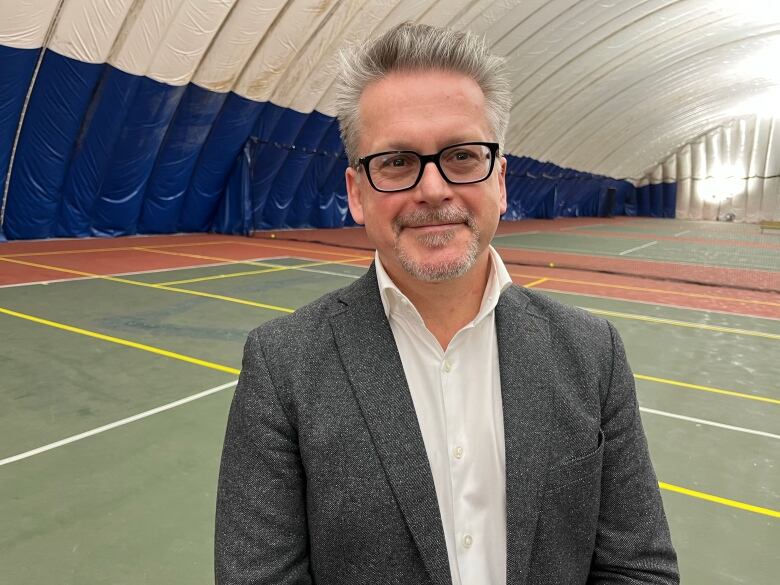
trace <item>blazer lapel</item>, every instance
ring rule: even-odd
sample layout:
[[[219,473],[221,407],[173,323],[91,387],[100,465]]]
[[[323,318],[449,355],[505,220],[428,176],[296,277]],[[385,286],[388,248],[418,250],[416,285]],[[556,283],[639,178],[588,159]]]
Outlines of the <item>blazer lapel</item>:
[[[507,583],[519,584],[526,583],[537,523],[548,455],[545,434],[554,392],[554,371],[550,357],[550,335],[546,319],[533,313],[528,306],[528,298],[519,287],[513,286],[502,295],[496,309],[496,326],[499,350],[499,362],[502,391],[505,433],[507,530]]]
[[[433,478],[413,403],[390,325],[385,315],[379,293],[375,270],[373,264],[365,276],[340,293],[341,309],[331,317],[331,324],[339,353],[391,487],[425,565],[433,582],[438,585],[451,585],[448,558]]]

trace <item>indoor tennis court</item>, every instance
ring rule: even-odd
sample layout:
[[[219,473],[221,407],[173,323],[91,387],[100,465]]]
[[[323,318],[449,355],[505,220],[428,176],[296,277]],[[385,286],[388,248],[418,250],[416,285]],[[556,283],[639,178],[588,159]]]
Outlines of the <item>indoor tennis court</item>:
[[[196,583],[212,579],[214,500],[222,436],[246,334],[253,326],[287,313],[360,276],[372,260],[361,228],[352,230],[264,232],[251,239],[213,235],[20,242],[4,244],[0,258],[0,317],[5,345],[0,413],[0,504],[5,522],[0,553],[5,583]],[[589,218],[504,224],[495,242],[515,282],[612,320],[623,337],[635,375],[643,419],[685,582],[774,584],[780,499],[777,477],[780,412],[778,345],[780,341],[780,240],[751,226],[624,218],[613,221]],[[601,258],[631,258],[631,270],[603,269]],[[688,265],[707,270],[711,284],[694,284]],[[588,254],[569,252],[588,239]],[[678,237],[697,241],[683,247]],[[658,243],[621,255],[648,242]]]
[[[182,585],[252,581],[265,571],[342,585],[429,582],[444,585],[560,585],[604,580],[677,582],[672,549],[677,550],[681,585],[778,585],[780,569],[780,2],[746,0],[19,0],[0,3],[0,519],[0,585]],[[414,270],[408,317],[429,316],[406,343],[392,330],[399,359],[386,372],[398,382],[392,393],[363,356],[383,353],[366,332],[357,367],[370,373],[367,383],[348,381],[350,352],[325,354],[340,342],[308,321],[270,352],[305,346],[309,361],[281,359],[283,374],[303,381],[289,395],[309,416],[293,421],[283,400],[231,421],[231,438],[259,419],[259,431],[227,444],[217,515],[218,475],[229,412],[249,331],[359,279],[376,254],[362,226],[366,221],[384,251],[403,265],[402,230],[425,231],[410,251],[431,269],[447,271],[461,242],[460,277],[438,271],[439,289]],[[502,339],[475,336],[527,316],[511,310],[482,311],[498,294],[476,294],[488,269],[483,246],[501,216],[493,242],[515,283],[612,322],[624,340],[671,534],[671,547],[643,450],[636,442],[636,414],[613,388],[625,389],[621,352],[599,340],[605,324],[566,315]],[[394,478],[358,393],[374,398],[399,464]],[[535,420],[532,408],[552,395],[562,406]],[[436,353],[443,348],[471,360],[451,377],[453,363]],[[311,394],[336,388],[342,401],[313,403]],[[376,303],[374,318],[356,318],[356,326],[383,327]],[[231,468],[255,441],[269,441]],[[525,345],[533,358],[505,357]],[[392,415],[391,401],[403,400],[406,410]],[[306,450],[308,436],[328,451]],[[328,468],[319,483],[312,462]],[[490,383],[492,394],[468,391]]]

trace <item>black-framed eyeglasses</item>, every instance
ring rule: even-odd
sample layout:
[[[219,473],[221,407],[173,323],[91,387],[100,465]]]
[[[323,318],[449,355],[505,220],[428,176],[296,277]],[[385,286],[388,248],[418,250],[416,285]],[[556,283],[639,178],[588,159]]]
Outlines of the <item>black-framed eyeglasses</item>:
[[[452,184],[468,184],[481,182],[487,179],[492,172],[499,149],[499,143],[483,142],[467,142],[447,146],[435,154],[423,155],[413,151],[391,151],[376,153],[358,159],[358,168],[362,166],[372,187],[377,191],[387,193],[412,189],[419,183],[427,163],[434,162],[444,180]]]

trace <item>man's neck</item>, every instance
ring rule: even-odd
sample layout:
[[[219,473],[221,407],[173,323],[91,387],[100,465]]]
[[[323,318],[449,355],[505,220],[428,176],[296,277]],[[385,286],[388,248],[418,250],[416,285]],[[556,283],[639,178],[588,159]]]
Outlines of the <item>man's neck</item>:
[[[456,333],[475,318],[480,309],[493,262],[487,248],[467,273],[455,279],[437,282],[427,282],[416,279],[404,271],[383,264],[385,270],[398,288],[409,300],[420,314],[426,326],[445,350]]]

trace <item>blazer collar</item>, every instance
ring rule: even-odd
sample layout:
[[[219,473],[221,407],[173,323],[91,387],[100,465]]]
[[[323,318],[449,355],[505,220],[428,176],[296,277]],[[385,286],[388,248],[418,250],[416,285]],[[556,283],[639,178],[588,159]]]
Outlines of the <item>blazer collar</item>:
[[[498,342],[505,436],[506,501],[507,519],[507,583],[521,584],[526,582],[541,503],[541,494],[545,481],[548,455],[546,431],[555,390],[554,384],[555,374],[548,320],[536,312],[521,288],[514,285],[504,292],[496,308],[496,327]]]
[[[340,307],[331,315],[331,324],[339,353],[391,487],[433,583],[440,585],[451,585],[448,558],[433,478],[416,414],[395,341],[380,298],[375,269],[373,264],[364,276],[338,293]],[[522,584],[527,578],[548,457],[545,432],[554,393],[554,365],[552,361],[548,323],[544,317],[536,313],[520,287],[512,285],[503,292],[496,307],[496,318],[505,438],[507,530],[507,583]]]
[[[395,341],[380,298],[375,269],[373,263],[366,274],[339,294],[340,309],[330,318],[336,344],[357,401],[364,417],[389,483],[431,579],[437,585],[451,585],[448,556],[433,478],[416,414]]]

